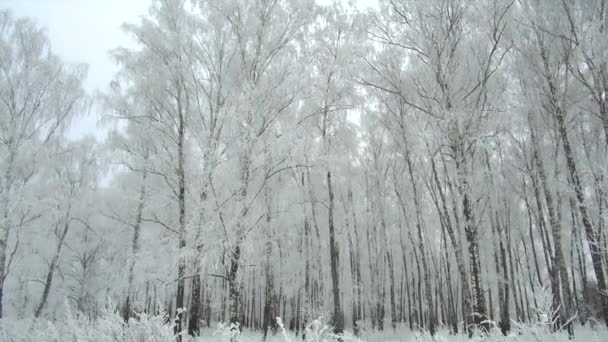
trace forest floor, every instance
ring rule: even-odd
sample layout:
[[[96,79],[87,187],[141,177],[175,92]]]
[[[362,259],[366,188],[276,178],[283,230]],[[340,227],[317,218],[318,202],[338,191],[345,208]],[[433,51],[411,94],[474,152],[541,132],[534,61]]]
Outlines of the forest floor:
[[[569,340],[568,335],[565,331],[560,333],[553,334],[546,331],[529,331],[523,334],[511,333],[507,336],[503,336],[499,331],[488,335],[474,337],[470,340],[466,334],[451,335],[448,330],[439,330],[435,335],[433,339],[429,334],[412,331],[406,327],[380,332],[364,332],[357,338],[345,338],[344,341],[365,342],[460,342],[479,342],[483,341],[492,342],[496,341],[523,342],[561,342],[572,341],[595,342],[608,342],[608,329],[602,328],[579,327],[575,331],[575,340]],[[301,336],[298,337],[289,331],[287,340],[283,335],[279,334],[269,337],[268,342],[298,342],[303,341]],[[227,342],[227,340],[220,336],[214,335],[212,331],[208,331],[203,333],[199,341],[212,342]],[[240,341],[247,342],[258,342],[262,341],[262,336],[258,333],[253,333],[245,331],[241,337]],[[335,339],[324,337],[314,342],[329,342]]]
[[[80,317],[67,316],[63,319],[54,321],[27,319],[22,320],[8,319],[0,319],[0,342],[144,342],[176,342],[172,326],[166,324],[161,316],[143,316],[136,320],[131,320],[127,326],[118,314],[106,314],[101,317],[91,320]],[[344,342],[483,342],[503,341],[508,342],[562,342],[570,341],[566,332],[551,334],[545,325],[519,325],[514,323],[514,330],[507,336],[503,336],[497,328],[488,334],[474,336],[471,340],[464,334],[450,335],[448,330],[440,329],[434,337],[417,331],[412,331],[405,325],[383,331],[363,331],[357,339],[347,332],[341,340]],[[320,325],[307,331],[306,339],[291,332],[279,330],[276,334],[269,334],[267,342],[333,342],[338,340],[331,333],[331,329],[324,325]],[[608,329],[602,325],[590,326],[575,326],[575,341],[594,342],[608,342]],[[218,325],[218,328],[207,328],[202,330],[199,338],[184,337],[181,342],[230,342],[230,327]],[[262,334],[245,328],[243,332],[237,339],[238,342],[263,342]]]

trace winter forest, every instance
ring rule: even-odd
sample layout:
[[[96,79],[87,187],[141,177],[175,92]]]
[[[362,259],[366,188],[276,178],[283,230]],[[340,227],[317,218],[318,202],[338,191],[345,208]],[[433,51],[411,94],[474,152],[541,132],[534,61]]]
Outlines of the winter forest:
[[[608,338],[608,36],[608,0],[383,0],[365,11],[345,2],[323,5],[311,0],[153,0],[146,15],[122,27],[136,44],[108,51],[119,70],[105,88],[93,93],[84,90],[88,67],[58,58],[44,27],[5,8],[0,13],[0,341],[310,341],[565,341],[569,339],[605,342]],[[71,139],[66,132],[94,109],[102,114],[97,126],[108,134]]]

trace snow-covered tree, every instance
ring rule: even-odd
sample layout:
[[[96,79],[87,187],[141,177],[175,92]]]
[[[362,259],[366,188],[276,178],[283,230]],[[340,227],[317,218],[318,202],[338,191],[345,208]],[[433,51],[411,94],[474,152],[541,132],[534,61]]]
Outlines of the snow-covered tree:
[[[36,203],[41,194],[34,190],[41,181],[39,171],[45,167],[42,163],[53,157],[48,155],[69,126],[74,116],[83,110],[85,95],[81,85],[87,70],[87,66],[66,64],[52,52],[49,41],[44,31],[29,19],[14,18],[10,11],[2,11],[0,15],[0,93],[0,145],[2,176],[0,184],[2,218],[0,226],[0,317],[2,312],[5,283],[10,272],[12,263],[19,244],[18,232],[41,216],[41,209]]]

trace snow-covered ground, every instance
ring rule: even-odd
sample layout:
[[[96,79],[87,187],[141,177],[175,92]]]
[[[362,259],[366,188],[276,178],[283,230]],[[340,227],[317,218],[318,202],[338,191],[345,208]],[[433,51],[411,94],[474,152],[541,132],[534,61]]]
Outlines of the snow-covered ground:
[[[30,319],[24,320],[5,319],[0,321],[0,342],[44,342],[48,341],[67,342],[169,342],[176,341],[172,327],[166,324],[161,316],[143,316],[138,320],[132,320],[128,326],[124,324],[119,314],[108,313],[99,318],[92,320],[67,315],[64,319],[54,322]],[[432,338],[427,334],[409,330],[408,326],[399,326],[394,331],[391,327],[382,332],[374,331],[364,331],[358,339],[347,332],[343,337],[343,341],[368,341],[372,342],[397,341],[435,341],[439,342],[494,341],[534,342],[549,341],[569,341],[567,332],[552,334],[543,326],[522,326],[514,324],[513,332],[505,337],[497,329],[489,334],[474,336],[471,340],[465,335],[450,335],[448,330],[441,330]],[[336,340],[327,326],[315,321],[316,325],[311,324],[307,330],[306,339],[301,334],[297,336],[291,332],[280,330],[275,334],[269,334],[267,342],[328,342]],[[602,325],[588,325],[584,327],[577,326],[575,330],[575,341],[594,342],[608,342],[608,329]],[[181,340],[185,342],[203,341],[208,342],[228,342],[230,338],[230,327],[205,328],[197,338],[185,337]],[[262,334],[245,329],[237,340],[243,342],[255,342],[262,341]]]

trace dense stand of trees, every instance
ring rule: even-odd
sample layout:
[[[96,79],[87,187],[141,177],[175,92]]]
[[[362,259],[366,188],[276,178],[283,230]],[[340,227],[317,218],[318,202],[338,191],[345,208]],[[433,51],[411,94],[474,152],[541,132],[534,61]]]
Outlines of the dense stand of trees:
[[[220,320],[267,333],[277,329],[276,316],[297,333],[318,316],[330,317],[335,332],[394,329],[400,324],[434,333],[439,327],[470,334],[495,320],[505,334],[513,321],[536,321],[544,289],[551,294],[555,330],[566,329],[572,337],[576,324],[585,324],[592,318],[608,323],[607,277],[608,255],[608,68],[607,4],[605,0],[386,0],[365,13],[339,4],[323,7],[310,0],[157,0],[140,22],[123,26],[137,46],[111,51],[121,70],[101,96],[88,97],[82,89],[86,67],[64,63],[52,53],[46,35],[30,21],[0,11],[0,313],[10,316],[56,317],[69,306],[93,318],[106,308],[120,309],[126,321],[138,312],[169,313],[178,329],[194,334]],[[65,132],[75,115],[86,112],[92,99],[102,108],[109,133],[105,141],[67,139]]]

